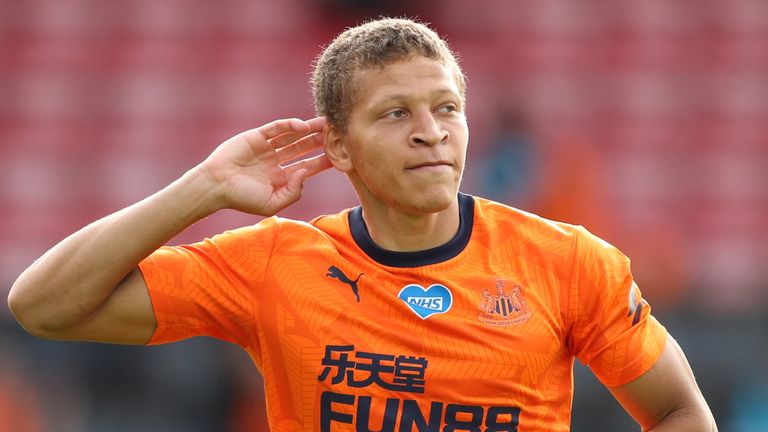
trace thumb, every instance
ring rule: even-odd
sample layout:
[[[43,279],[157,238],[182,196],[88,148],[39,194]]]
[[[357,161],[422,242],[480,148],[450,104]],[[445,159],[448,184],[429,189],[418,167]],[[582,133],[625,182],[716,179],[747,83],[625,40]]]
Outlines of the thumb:
[[[281,192],[280,201],[282,201],[285,206],[297,200],[301,197],[304,183],[308,176],[308,169],[299,169],[290,176],[286,185]]]

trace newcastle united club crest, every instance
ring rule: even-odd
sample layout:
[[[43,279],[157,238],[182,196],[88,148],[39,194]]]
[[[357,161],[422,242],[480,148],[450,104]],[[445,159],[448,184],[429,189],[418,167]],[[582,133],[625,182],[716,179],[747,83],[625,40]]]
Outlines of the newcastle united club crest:
[[[531,317],[532,313],[526,304],[521,287],[517,284],[513,283],[510,289],[505,289],[505,281],[501,279],[496,279],[496,292],[492,294],[487,289],[483,291],[480,306],[481,311],[478,317],[479,320],[485,324],[493,326],[505,326],[518,325],[526,322]]]

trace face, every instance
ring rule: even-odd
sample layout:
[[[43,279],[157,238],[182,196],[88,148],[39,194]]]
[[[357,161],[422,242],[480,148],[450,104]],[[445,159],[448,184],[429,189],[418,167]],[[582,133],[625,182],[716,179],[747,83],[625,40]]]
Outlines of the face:
[[[354,106],[350,115],[347,131],[339,139],[347,159],[336,165],[348,174],[363,204],[369,207],[387,207],[404,213],[418,215],[438,212],[447,208],[455,201],[464,167],[468,136],[468,130],[462,100],[452,67],[421,56],[417,56],[381,67],[358,71]]]

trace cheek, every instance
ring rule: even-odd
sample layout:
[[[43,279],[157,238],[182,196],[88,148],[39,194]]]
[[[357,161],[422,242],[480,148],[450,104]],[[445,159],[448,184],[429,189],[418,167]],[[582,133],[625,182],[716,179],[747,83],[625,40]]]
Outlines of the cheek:
[[[357,145],[353,147],[350,147],[348,152],[356,170],[369,172],[372,171],[378,171],[392,163],[393,156],[391,148],[389,151],[385,146],[374,146],[370,145],[364,146]]]
[[[466,154],[468,146],[468,142],[469,136],[468,131],[465,127],[464,129],[458,129],[455,136],[456,140],[457,151],[459,159],[463,162],[466,158]]]
[[[385,184],[393,181],[393,164],[386,154],[369,154],[359,162],[360,172],[363,177],[370,179],[375,180],[379,183],[383,183]]]
[[[374,149],[370,148],[363,152],[359,152],[354,156],[353,161],[355,165],[355,170],[358,177],[368,189],[380,193],[386,194],[388,190],[395,189],[402,180],[398,175],[396,168],[397,164],[396,157],[391,151],[384,151],[384,149]]]
[[[358,148],[353,151],[349,152],[350,159],[352,163],[354,171],[363,179],[368,178],[376,173],[375,167],[380,159],[379,156],[368,150],[363,150]]]
[[[457,127],[456,132],[457,136],[462,144],[464,148],[466,148],[468,141],[469,135],[469,131],[468,126],[465,119],[464,119],[461,124]]]

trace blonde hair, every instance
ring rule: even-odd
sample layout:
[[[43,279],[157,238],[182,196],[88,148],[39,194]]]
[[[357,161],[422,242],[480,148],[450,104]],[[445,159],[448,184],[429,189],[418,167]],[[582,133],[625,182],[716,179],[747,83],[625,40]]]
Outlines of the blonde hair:
[[[326,116],[330,124],[345,132],[348,125],[349,115],[354,105],[358,71],[375,67],[383,67],[391,63],[415,56],[423,56],[454,67],[456,81],[460,91],[460,95],[464,100],[466,91],[466,80],[455,56],[445,41],[426,25],[409,19],[381,18],[346,30],[339,35],[327,46],[316,60],[311,81],[315,108],[318,115]]]

